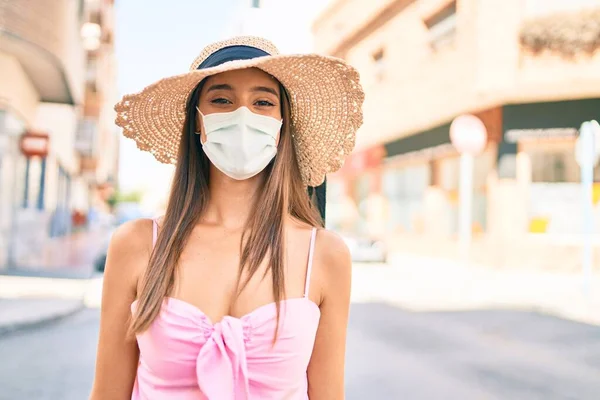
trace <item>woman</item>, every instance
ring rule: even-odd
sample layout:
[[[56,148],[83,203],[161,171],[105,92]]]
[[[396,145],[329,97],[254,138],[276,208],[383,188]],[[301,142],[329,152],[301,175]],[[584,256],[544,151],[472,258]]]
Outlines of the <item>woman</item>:
[[[305,189],[322,184],[326,173],[338,169],[354,144],[355,133],[362,121],[363,94],[356,71],[340,60],[315,55],[282,56],[270,42],[256,37],[240,37],[207,46],[192,65],[189,73],[159,81],[135,95],[125,97],[117,106],[117,122],[142,150],[150,151],[161,162],[176,162],[176,171],[165,216],[156,220],[139,220],[120,226],[111,239],[105,274],[96,373],[91,399],[163,399],[176,400],[291,399],[332,400],[344,398],[344,355],[349,302],[351,263],[348,250],[340,238],[322,228],[322,222]]]

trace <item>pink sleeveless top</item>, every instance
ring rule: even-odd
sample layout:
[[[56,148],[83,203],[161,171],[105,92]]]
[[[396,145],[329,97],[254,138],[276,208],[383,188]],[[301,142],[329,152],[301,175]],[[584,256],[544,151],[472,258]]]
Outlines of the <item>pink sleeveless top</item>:
[[[314,228],[311,237],[304,297],[282,300],[278,338],[273,346],[273,341],[276,324],[276,303],[265,304],[240,318],[225,316],[221,321],[214,323],[198,308],[186,302],[173,298],[166,298],[160,313],[149,329],[137,337],[140,354],[132,400],[279,400],[283,399],[308,400],[307,366],[311,357],[320,316],[320,308],[308,298],[316,232]],[[157,235],[157,226],[154,220],[154,243]],[[137,301],[132,304],[132,312],[136,309]]]

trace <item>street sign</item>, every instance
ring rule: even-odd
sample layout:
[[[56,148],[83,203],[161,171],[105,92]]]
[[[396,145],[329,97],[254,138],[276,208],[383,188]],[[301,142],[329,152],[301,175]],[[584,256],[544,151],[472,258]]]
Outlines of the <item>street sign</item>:
[[[484,150],[487,143],[487,131],[485,126],[480,119],[473,115],[465,114],[454,119],[450,127],[450,138],[452,143],[458,151],[459,153],[463,154],[467,153],[473,155],[480,153]]]
[[[578,137],[575,144],[575,159],[580,167],[589,163],[594,166],[597,165],[600,160],[600,126],[597,121],[593,120],[584,122],[581,126]]]
[[[481,120],[475,116],[469,114],[465,114],[454,119],[450,127],[450,138],[452,143],[461,155],[460,160],[459,191],[459,218],[458,222],[459,240],[459,251],[462,257],[467,261],[468,259],[472,237],[472,215],[473,189],[474,157],[485,149],[487,142],[487,131],[485,126]]]
[[[600,127],[597,121],[586,121],[581,125],[580,134],[577,140],[575,154],[578,163],[581,169],[582,218],[582,265],[584,293],[589,295],[593,261],[592,240],[594,226],[593,201],[594,166],[598,161],[600,138]]]
[[[38,156],[43,158],[47,156],[49,151],[49,135],[44,133],[29,132],[25,132],[21,137],[20,146],[22,154],[29,158],[30,157]]]

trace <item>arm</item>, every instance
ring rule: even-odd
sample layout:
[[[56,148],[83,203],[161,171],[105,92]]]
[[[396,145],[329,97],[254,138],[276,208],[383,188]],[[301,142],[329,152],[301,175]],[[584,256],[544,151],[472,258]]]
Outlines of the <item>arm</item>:
[[[136,299],[136,289],[138,278],[144,270],[148,262],[151,249],[152,224],[150,220],[137,220],[122,225],[114,233],[111,239],[107,256],[103,287],[99,338],[96,363],[96,372],[90,400],[130,400],[136,375],[139,352],[135,337],[127,335],[131,314],[131,303]]]
[[[314,267],[318,275],[317,280],[321,289],[321,317],[316,337],[314,350],[308,367],[309,399],[314,400],[344,400],[344,372],[346,337],[349,309],[352,262],[349,251],[343,240],[333,233],[324,230],[319,232],[315,253]]]

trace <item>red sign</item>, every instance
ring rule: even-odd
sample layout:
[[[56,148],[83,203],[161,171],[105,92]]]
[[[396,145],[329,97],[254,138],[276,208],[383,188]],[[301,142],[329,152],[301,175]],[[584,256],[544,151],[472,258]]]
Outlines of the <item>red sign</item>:
[[[352,154],[348,157],[342,168],[339,172],[340,175],[355,175],[372,168],[379,166],[385,156],[385,148],[381,144]]]
[[[47,157],[49,150],[49,135],[44,133],[26,132],[21,136],[20,143],[20,148],[22,153],[27,157]]]

